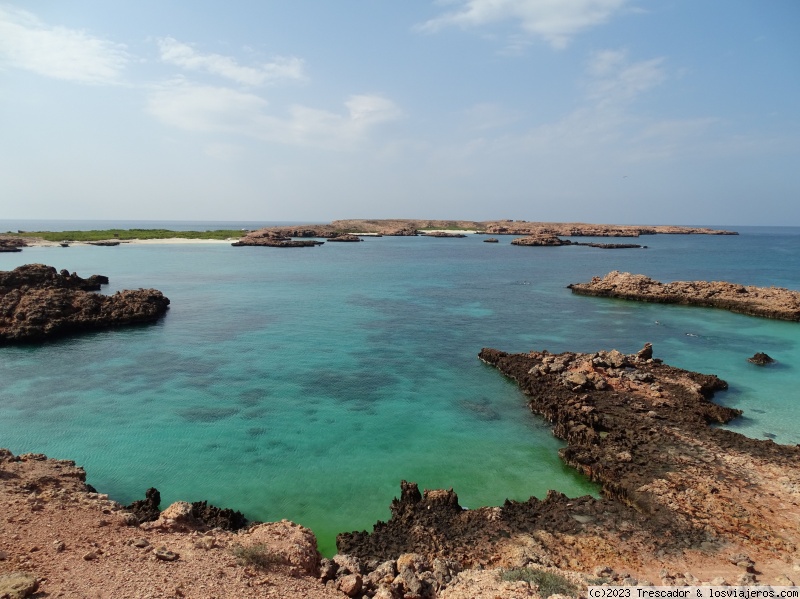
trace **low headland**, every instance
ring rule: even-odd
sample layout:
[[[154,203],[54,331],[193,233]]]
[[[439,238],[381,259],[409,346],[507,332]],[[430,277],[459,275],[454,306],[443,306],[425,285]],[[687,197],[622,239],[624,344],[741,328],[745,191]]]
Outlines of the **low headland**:
[[[738,313],[768,318],[792,321],[800,321],[800,292],[778,287],[767,287],[746,286],[729,282],[711,281],[677,281],[665,284],[640,274],[613,271],[602,277],[594,277],[587,283],[576,283],[568,286],[574,294],[650,302],[720,308]]]

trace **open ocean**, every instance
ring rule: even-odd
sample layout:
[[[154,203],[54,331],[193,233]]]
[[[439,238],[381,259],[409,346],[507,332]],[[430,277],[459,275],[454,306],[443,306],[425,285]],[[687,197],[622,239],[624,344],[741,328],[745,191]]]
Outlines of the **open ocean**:
[[[389,505],[403,479],[419,482],[421,488],[454,488],[465,506],[498,505],[506,498],[542,497],[551,488],[576,497],[597,489],[558,461],[559,443],[541,420],[530,414],[516,385],[476,359],[482,346],[506,350],[593,351],[615,348],[630,354],[651,341],[655,355],[671,365],[721,376],[731,387],[715,399],[746,412],[728,427],[752,437],[800,444],[800,323],[772,321],[715,310],[574,296],[565,286],[620,269],[662,280],[716,280],[800,290],[800,227],[738,227],[739,236],[661,235],[638,238],[648,249],[605,250],[587,247],[514,247],[506,235],[496,244],[483,244],[484,235],[457,239],[387,237],[298,249],[235,247],[226,244],[86,246],[24,249],[22,253],[0,253],[0,271],[28,263],[43,263],[83,275],[106,274],[111,280],[104,293],[126,288],[155,287],[173,302],[165,318],[155,325],[89,334],[36,346],[0,348],[0,447],[74,460],[88,470],[88,482],[123,504],[142,497],[150,485],[162,491],[162,508],[175,500],[203,501],[240,510],[255,520],[290,519],[314,529],[324,553],[333,554],[336,532],[366,529],[389,516]],[[119,228],[242,229],[277,223],[106,221],[0,221],[0,230]],[[762,369],[745,361],[758,350],[770,354],[778,363]]]

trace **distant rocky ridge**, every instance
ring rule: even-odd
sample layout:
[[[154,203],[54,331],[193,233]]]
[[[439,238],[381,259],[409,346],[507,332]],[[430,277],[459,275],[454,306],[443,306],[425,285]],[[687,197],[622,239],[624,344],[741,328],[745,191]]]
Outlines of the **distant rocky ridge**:
[[[558,236],[638,237],[642,235],[669,234],[691,234],[736,235],[736,232],[706,228],[673,226],[604,225],[580,223],[549,223],[505,220],[497,221],[435,220],[404,219],[353,219],[349,220],[335,220],[328,224],[306,225],[295,227],[270,227],[247,233],[236,245],[272,245],[263,238],[322,238],[331,239],[343,234],[377,234],[387,236],[413,236],[424,234],[435,236],[460,236],[459,231],[473,231],[493,235]]]
[[[40,264],[29,264],[17,268],[12,271],[0,271],[0,344],[39,342],[51,338],[91,330],[153,322],[162,316],[168,308],[170,302],[160,291],[152,289],[124,290],[108,296],[91,292],[108,283],[108,277],[96,274],[86,279],[62,269],[60,273],[53,267]]]
[[[728,282],[680,281],[664,284],[643,275],[613,271],[602,277],[594,277],[590,282],[572,284],[568,287],[576,294],[660,303],[678,304],[720,308],[743,314],[790,321],[800,321],[800,292],[776,287],[767,287],[745,286]]]

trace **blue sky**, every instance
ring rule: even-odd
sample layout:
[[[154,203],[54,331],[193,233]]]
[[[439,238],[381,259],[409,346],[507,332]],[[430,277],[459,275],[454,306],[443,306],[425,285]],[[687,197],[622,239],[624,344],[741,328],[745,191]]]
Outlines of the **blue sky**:
[[[460,218],[655,224],[800,225],[800,1],[711,0],[386,0],[200,1],[0,0],[0,210],[5,218],[276,220],[324,221],[339,218]]]

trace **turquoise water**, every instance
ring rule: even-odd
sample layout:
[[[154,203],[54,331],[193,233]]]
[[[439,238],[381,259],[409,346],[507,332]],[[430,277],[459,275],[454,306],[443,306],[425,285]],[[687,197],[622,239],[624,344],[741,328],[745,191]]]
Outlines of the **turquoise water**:
[[[72,459],[87,468],[89,482],[123,503],[142,497],[147,486],[158,486],[165,502],[201,499],[243,511],[251,520],[288,518],[313,528],[325,553],[333,552],[336,532],[368,528],[384,518],[403,478],[427,488],[455,487],[463,504],[472,507],[543,495],[552,487],[573,496],[596,491],[593,486],[558,462],[559,443],[544,424],[530,414],[517,387],[477,360],[479,349],[581,351],[616,348],[631,353],[651,341],[657,356],[674,365],[717,374],[732,385],[718,400],[746,411],[731,428],[754,437],[772,436],[781,443],[800,443],[800,412],[797,407],[800,324],[768,321],[707,309],[655,305],[573,296],[565,286],[616,269],[643,273],[661,280],[713,279],[800,289],[800,228],[749,228],[736,237],[658,236],[640,238],[647,250],[604,250],[582,247],[532,248],[482,243],[482,239],[370,238],[359,244],[329,244],[305,249],[233,248],[224,244],[174,245],[124,245],[117,247],[28,248],[18,254],[0,254],[0,270],[38,261],[85,275],[100,273],[111,277],[107,292],[134,287],[158,287],[173,301],[166,318],[154,326],[92,334],[35,347],[0,348],[0,447]],[[755,351],[765,351],[780,362],[762,369],[745,362]]]

